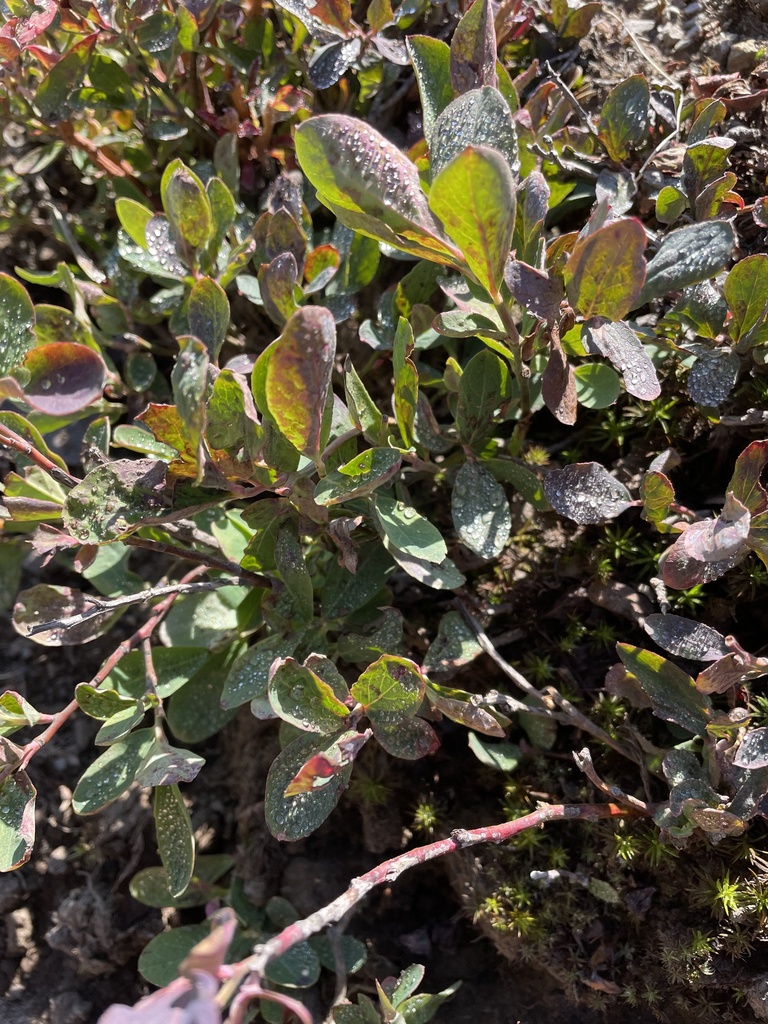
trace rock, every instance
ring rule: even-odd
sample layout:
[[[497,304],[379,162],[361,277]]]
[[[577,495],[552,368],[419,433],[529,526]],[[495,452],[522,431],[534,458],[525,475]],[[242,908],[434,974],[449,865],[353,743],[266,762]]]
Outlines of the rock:
[[[726,67],[727,72],[732,73],[736,72],[743,73],[751,72],[766,55],[766,42],[756,39],[737,40],[731,47],[728,56]]]

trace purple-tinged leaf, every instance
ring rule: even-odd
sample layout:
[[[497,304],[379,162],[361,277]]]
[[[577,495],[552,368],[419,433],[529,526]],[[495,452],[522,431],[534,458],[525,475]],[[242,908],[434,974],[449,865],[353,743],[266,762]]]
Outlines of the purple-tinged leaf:
[[[733,225],[724,221],[709,221],[683,227],[667,235],[655,256],[648,264],[643,290],[633,308],[640,306],[654,298],[712,278],[729,262],[735,241]]]
[[[737,381],[740,368],[740,360],[738,355],[730,349],[721,348],[710,351],[699,357],[691,368],[687,381],[687,393],[697,404],[708,407],[718,407],[728,398]]]
[[[548,322],[554,322],[559,315],[560,305],[564,295],[562,285],[559,279],[551,276],[544,271],[538,270],[510,256],[507,262],[504,273],[504,279],[514,299],[530,313]]]
[[[748,730],[741,743],[733,760],[736,766],[752,770],[768,766],[768,727]]]
[[[749,533],[751,518],[750,513],[742,503],[735,499],[732,492],[728,492],[725,505],[718,519],[711,519],[689,525],[678,542],[682,547],[683,551],[692,558],[704,562],[726,562],[731,560],[734,555],[745,552],[745,542]]]
[[[496,87],[498,83],[496,71],[497,47],[494,20],[494,10],[489,0],[474,0],[473,4],[460,20],[454,31],[450,48],[450,76],[454,91],[458,96],[481,86]]]
[[[93,605],[81,591],[72,588],[45,584],[38,584],[19,593],[13,612],[12,624],[17,633],[26,637],[29,629],[42,623],[71,617],[93,609]],[[104,634],[114,623],[121,613],[119,609],[100,613],[71,628],[55,627],[30,637],[34,642],[46,647],[77,646],[91,641]]]
[[[546,406],[561,423],[572,426],[576,421],[578,399],[573,369],[569,363],[560,343],[553,338],[549,357],[542,377],[541,388],[542,397]]]
[[[653,613],[645,618],[643,627],[656,644],[671,654],[691,660],[702,661],[716,661],[728,655],[729,650],[722,635],[716,630],[704,624],[678,615]]]
[[[747,680],[768,675],[768,658],[754,656],[742,648],[733,636],[725,637],[725,645],[731,653],[720,659],[699,674],[696,680],[697,688],[704,693],[724,693]]]
[[[342,115],[323,115],[306,120],[296,131],[296,152],[303,171],[317,190],[319,199],[347,226],[393,246],[434,261],[455,264],[460,255],[445,236],[430,210],[420,184],[417,167],[387,139],[361,121]]]
[[[107,377],[106,365],[99,354],[87,346],[70,342],[55,342],[38,346],[30,350],[24,359],[23,365],[29,376],[24,386],[24,399],[34,410],[54,416],[68,416],[85,408],[101,396]]]
[[[533,170],[519,186],[518,191],[522,198],[517,204],[516,224],[513,239],[513,248],[517,257],[527,262],[535,260],[541,235],[548,210],[550,191],[546,178],[539,171]]]
[[[258,374],[260,362],[267,357],[264,379],[264,396],[267,407],[261,411],[272,420],[282,434],[298,451],[312,459],[318,458],[321,450],[323,418],[330,385],[336,346],[336,328],[332,313],[320,307],[302,307],[291,317],[281,335],[259,359],[254,374]]]
[[[683,543],[683,535],[677,539],[662,558],[661,567],[661,576],[666,585],[675,589],[684,589],[714,581],[727,573],[744,559],[749,549],[745,544],[735,550],[728,559],[716,561],[704,561],[690,555]],[[708,521],[714,525],[715,520]]]
[[[614,321],[621,320],[637,303],[645,278],[646,265],[643,253],[646,246],[646,234],[640,221],[628,218],[612,222],[577,240],[565,267],[565,286],[571,305],[586,318],[599,317]]]
[[[636,678],[651,701],[654,713],[664,720],[673,722],[688,731],[697,735],[704,735],[708,724],[714,714],[709,698],[697,691],[694,681],[688,674],[663,657],[627,644],[617,644],[617,651],[626,669]]]
[[[142,998],[133,1008],[120,1004],[113,1005],[99,1019],[98,1024],[172,1024],[221,1024],[221,1011],[215,999],[219,986],[215,978],[208,974],[195,971],[192,978],[179,978],[149,996]],[[172,935],[181,928],[162,934],[156,938]]]
[[[617,162],[625,159],[630,151],[638,147],[643,141],[647,133],[650,98],[650,92],[647,80],[644,75],[634,75],[619,83],[609,94],[602,108],[598,125],[598,135],[612,160]]]
[[[287,252],[277,256],[267,265],[262,267],[258,276],[261,298],[266,312],[275,323],[281,326],[298,310],[295,293],[299,275],[297,263],[294,254]]]
[[[734,472],[727,489],[753,516],[768,510],[768,493],[761,483],[761,477],[768,462],[768,440],[757,440],[748,445],[736,460]]]
[[[544,478],[544,492],[553,509],[560,514],[581,524],[597,523],[614,518],[631,506],[632,500],[629,491],[602,466],[597,463],[591,462],[571,465],[564,468],[550,471]]]
[[[597,318],[585,324],[582,335],[588,351],[600,354],[607,358],[622,375],[627,392],[635,397],[649,401],[659,396],[661,390],[655,368],[636,333],[623,321],[612,323]]]

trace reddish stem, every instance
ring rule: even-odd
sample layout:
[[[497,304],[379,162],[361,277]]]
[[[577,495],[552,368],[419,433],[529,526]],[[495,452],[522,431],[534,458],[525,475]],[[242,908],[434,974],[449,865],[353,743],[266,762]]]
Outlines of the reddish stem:
[[[105,661],[89,683],[96,688],[100,686],[124,656],[150,638],[153,632],[172,605],[178,594],[173,592],[155,606],[146,622],[131,636],[123,641],[119,645]],[[25,770],[32,758],[51,740],[79,706],[76,700],[72,700],[68,705],[51,717],[50,723],[46,729],[23,747],[22,756],[18,764],[6,766],[0,774],[0,787],[14,771]],[[184,576],[180,582],[186,583],[206,573],[206,566],[198,566]]]
[[[639,812],[610,802],[609,804],[551,805],[544,806],[529,814],[509,822],[470,830],[458,829],[453,831],[449,837],[403,853],[386,861],[354,880],[346,891],[325,907],[306,918],[290,925],[257,949],[252,957],[242,964],[260,979],[268,963],[294,946],[341,919],[374,888],[382,884],[392,882],[408,869],[462,849],[485,843],[499,844],[530,828],[539,827],[550,821],[570,820],[592,821],[613,817],[628,817]]]
[[[59,466],[38,450],[27,440],[3,424],[0,424],[0,446],[17,452],[24,455],[49,474],[64,487],[72,488],[81,482]]]

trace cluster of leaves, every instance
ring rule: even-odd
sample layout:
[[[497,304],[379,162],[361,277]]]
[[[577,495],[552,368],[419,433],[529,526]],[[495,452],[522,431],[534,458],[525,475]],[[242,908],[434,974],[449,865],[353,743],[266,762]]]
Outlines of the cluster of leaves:
[[[514,720],[478,695],[446,685],[451,674],[482,652],[474,632],[454,610],[429,623],[431,646],[417,661],[397,594],[404,583],[452,593],[503,553],[512,536],[511,493],[536,513],[554,512],[582,526],[603,523],[633,508],[673,545],[659,554],[662,583],[680,590],[716,580],[754,551],[768,566],[768,494],[762,484],[768,441],[753,441],[738,458],[720,516],[707,519],[678,504],[669,475],[681,458],[671,449],[657,456],[639,481],[639,497],[596,461],[536,469],[529,442],[538,422],[573,426],[579,415],[679,391],[701,419],[712,421],[767,360],[768,256],[755,254],[734,264],[734,214],[745,206],[728,160],[735,141],[717,133],[727,111],[722,101],[659,93],[639,74],[614,87],[593,122],[561,77],[542,74],[533,50],[572,46],[586,31],[600,4],[503,5],[477,0],[460,16],[427,3],[372,2],[358,24],[348,2],[281,0],[275,10],[225,3],[8,3],[0,33],[4,110],[25,150],[3,170],[2,216],[13,231],[35,189],[66,260],[0,277],[0,442],[16,463],[4,478],[0,570],[11,591],[27,549],[81,574],[83,588],[39,584],[20,592],[12,615],[16,631],[50,647],[88,642],[112,629],[132,602],[157,601],[147,623],[74,695],[77,708],[101,724],[95,742],[106,748],[84,772],[72,796],[76,813],[94,814],[134,784],[152,788],[161,868],[133,879],[135,895],[151,905],[186,907],[226,899],[239,916],[239,950],[269,936],[270,909],[256,918],[216,883],[229,866],[198,857],[183,791],[205,764],[193,747],[220,731],[243,704],[259,719],[279,719],[282,749],[268,773],[267,825],[279,840],[303,839],[327,819],[348,785],[357,755],[372,740],[392,757],[414,761],[437,750],[443,716],[471,729],[470,749],[484,765],[511,771],[521,751],[504,740]],[[607,688],[689,734],[663,758],[671,793],[655,821],[677,843],[698,828],[715,840],[743,831],[768,791],[764,733],[741,705],[721,713],[711,699],[764,674],[762,660],[708,627],[668,614],[644,619],[653,642],[672,655],[710,663],[695,679],[663,657],[623,643]],[[23,865],[33,849],[35,790],[26,768],[39,747],[6,738],[28,726],[58,727],[70,712],[43,713],[11,689],[0,696],[0,870]],[[379,989],[379,1010],[369,1000],[335,1010],[337,1021],[424,1020],[415,974]],[[421,105],[420,132],[407,150],[373,123],[407,69],[415,74]],[[167,984],[200,934],[176,929],[149,947],[141,970],[155,983]],[[53,196],[44,171],[67,164],[96,192],[91,208],[74,218]],[[139,549],[207,566],[208,581],[154,579],[130,557]],[[266,980],[278,986],[313,984],[324,955],[305,943],[291,973],[276,959]],[[680,174],[649,186],[643,171],[669,140],[686,138]],[[51,437],[62,427],[81,430],[82,466],[66,463]],[[553,740],[555,724],[537,704],[514,721]],[[631,211],[641,197],[654,209],[654,237]],[[162,1012],[188,996],[190,981],[166,994]],[[36,301],[42,289],[63,291],[65,306]],[[433,29],[444,17],[456,21],[449,45]],[[214,999],[202,979],[196,999]]]

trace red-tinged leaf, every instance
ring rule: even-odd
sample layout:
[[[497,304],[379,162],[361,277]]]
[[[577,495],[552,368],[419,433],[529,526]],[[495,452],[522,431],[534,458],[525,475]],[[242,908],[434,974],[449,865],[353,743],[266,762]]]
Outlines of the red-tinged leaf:
[[[675,491],[667,476],[659,471],[649,470],[643,478],[640,491],[644,504],[642,515],[645,520],[658,524],[663,521],[669,512],[670,504],[674,501]]]
[[[474,0],[473,4],[459,22],[453,34],[450,50],[450,76],[454,91],[458,96],[472,89],[487,86],[496,87],[498,83],[496,70],[497,48],[493,9],[490,0]]]
[[[768,658],[755,656],[743,649],[733,636],[724,639],[724,644],[731,652],[711,665],[696,678],[696,687],[703,693],[723,693],[747,680],[768,675]]]
[[[59,5],[53,0],[35,0],[35,9],[31,15],[21,18],[12,18],[0,28],[0,38],[7,39],[15,42],[19,48],[26,47],[49,27],[55,17]]]
[[[768,493],[761,483],[761,477],[768,462],[768,440],[759,440],[751,443],[737,458],[733,475],[727,488],[741,504],[745,506],[753,516],[768,510]]]
[[[322,290],[333,278],[340,265],[340,253],[333,245],[326,244],[317,247],[307,255],[304,266],[304,278],[305,282],[304,293],[306,295]]]
[[[634,675],[651,701],[654,713],[664,720],[673,722],[690,732],[699,735],[704,735],[707,725],[714,715],[710,700],[698,691],[693,679],[681,669],[663,657],[627,644],[617,644],[617,651],[626,669]]]
[[[148,428],[157,440],[176,449],[180,460],[195,465],[197,456],[196,450],[192,442],[188,431],[180,415],[177,406],[151,403],[135,418]]]
[[[0,35],[0,59],[8,61],[12,61],[20,54],[21,50],[19,46],[9,33],[7,36]],[[12,20],[4,25],[2,29],[7,29],[19,19],[10,19]]]
[[[417,717],[400,718],[391,722],[378,719],[372,722],[374,738],[392,756],[404,759],[415,760],[434,753],[440,747],[440,742],[432,727],[424,719]]]
[[[30,376],[24,386],[24,399],[34,410],[56,416],[66,416],[84,409],[101,396],[107,377],[106,365],[99,354],[87,346],[69,342],[57,342],[35,347],[27,353],[23,365]]]
[[[42,623],[71,617],[93,609],[93,605],[81,591],[72,588],[45,584],[38,584],[19,593],[13,612],[12,624],[17,633],[26,637],[29,629]],[[104,612],[70,628],[57,627],[36,634],[31,638],[34,642],[47,647],[78,646],[93,640],[108,630],[121,613],[119,609]]]
[[[660,396],[661,388],[655,368],[642,343],[635,332],[623,321],[612,323],[597,318],[584,325],[583,338],[588,351],[598,353],[606,357],[622,375],[625,387],[628,393],[645,401],[649,401]]]
[[[336,30],[341,34],[346,36],[350,35],[353,27],[351,6],[348,0],[317,0],[315,4],[307,3],[312,15],[326,26]]]
[[[565,268],[564,276],[567,293],[572,306],[586,318],[597,316],[614,321],[620,320],[636,306],[645,278],[645,260],[643,254],[646,244],[646,234],[640,221],[630,218],[615,221],[578,240],[574,246]]]
[[[211,926],[211,934],[196,944],[180,966],[180,972],[189,977],[194,970],[215,976],[225,960],[227,951],[231,943],[238,925],[237,916],[231,908],[225,907],[217,911],[209,917],[208,922]]]
[[[277,256],[268,264],[260,269],[258,277],[262,301],[266,312],[275,323],[281,326],[298,310],[294,290],[297,284],[299,275],[296,259],[292,253],[286,252]]]
[[[319,307],[302,307],[292,316],[280,337],[264,354],[267,358],[263,387],[266,406],[262,411],[277,427],[285,438],[300,452],[310,458],[315,459],[320,455],[323,417],[330,385],[336,346],[336,329],[333,315],[326,309]]]
[[[323,787],[352,764],[355,758],[372,734],[372,730],[368,729],[361,733],[353,730],[344,733],[335,740],[332,745],[309,759],[289,783],[284,792],[284,797],[291,797]]]

